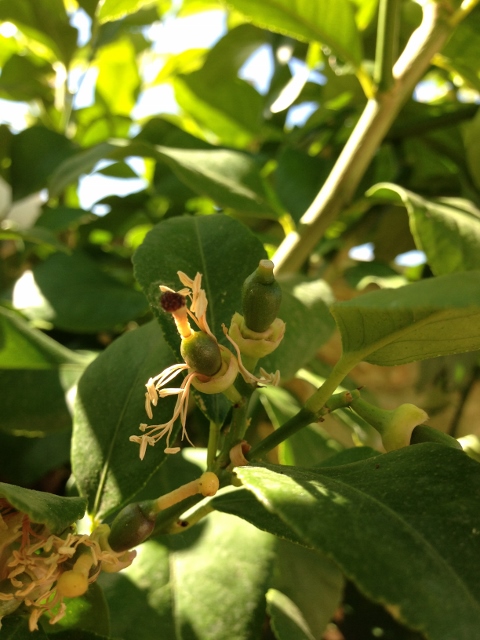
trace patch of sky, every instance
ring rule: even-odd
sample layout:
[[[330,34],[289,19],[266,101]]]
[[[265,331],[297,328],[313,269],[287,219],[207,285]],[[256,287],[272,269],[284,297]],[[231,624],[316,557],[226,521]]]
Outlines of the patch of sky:
[[[78,9],[70,15],[70,24],[78,30],[77,46],[81,47],[85,45],[90,39],[91,35],[91,29],[92,21],[86,12],[82,9]]]
[[[93,169],[92,174],[84,176],[79,180],[79,185],[78,194],[81,207],[86,210],[90,210],[97,215],[105,215],[109,210],[108,206],[96,203],[100,200],[110,195],[125,196],[145,189],[147,185],[147,181],[143,178],[115,178],[97,173],[100,169],[109,166],[113,162],[102,160]],[[139,158],[127,158],[125,162],[135,171],[141,174],[144,168],[143,160]]]
[[[399,266],[411,267],[426,263],[427,261],[426,255],[423,251],[417,250],[412,250],[398,255],[395,259],[395,264]]]
[[[198,13],[190,16],[182,17],[166,16],[163,21],[156,22],[146,29],[147,36],[153,43],[153,50],[158,54],[170,54],[180,53],[191,48],[211,48],[226,32],[226,12],[222,10],[213,10],[208,12]]]
[[[286,117],[285,125],[287,129],[291,129],[296,126],[302,127],[308,119],[318,108],[318,104],[315,102],[304,102],[303,104],[291,106]]]
[[[269,88],[274,69],[272,51],[269,45],[265,44],[260,47],[247,59],[238,72],[239,77],[251,83],[260,94],[265,95]]]
[[[366,262],[372,261],[374,258],[374,247],[373,243],[366,243],[351,248],[348,254],[350,258],[357,261]]]

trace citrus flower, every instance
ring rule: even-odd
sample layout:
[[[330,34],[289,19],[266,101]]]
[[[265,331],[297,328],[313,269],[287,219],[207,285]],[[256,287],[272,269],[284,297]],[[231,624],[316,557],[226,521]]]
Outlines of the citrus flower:
[[[90,535],[79,535],[70,530],[60,536],[51,534],[45,525],[33,523],[28,515],[17,510],[4,499],[0,499],[0,627],[2,617],[14,611],[23,604],[29,612],[29,631],[38,630],[38,620],[45,613],[50,613],[50,624],[54,624],[66,614],[65,598],[80,596],[87,591],[89,584],[96,581],[101,571],[116,572],[130,565],[136,554],[135,550],[118,554],[112,550],[107,542],[110,529],[107,525],[101,525]]]
[[[161,294],[160,302],[162,309],[173,316],[177,330],[182,339],[181,352],[184,362],[172,365],[146,382],[145,409],[149,419],[153,419],[153,407],[157,406],[159,399],[176,394],[177,398],[172,417],[166,423],[155,425],[141,424],[139,428],[143,435],[133,435],[128,439],[140,445],[139,455],[143,460],[148,445],[154,446],[157,441],[165,437],[166,443],[165,454],[176,454],[181,448],[170,446],[170,439],[175,421],[180,418],[182,429],[182,438],[193,444],[189,438],[186,429],[186,421],[190,389],[193,385],[198,390],[206,394],[224,393],[232,399],[237,393],[232,387],[239,371],[246,382],[253,384],[279,384],[279,372],[268,374],[261,369],[261,377],[256,377],[243,366],[239,348],[223,326],[224,333],[235,349],[235,355],[228,349],[219,343],[209,326],[206,315],[208,302],[205,292],[202,288],[202,273],[197,273],[194,280],[179,270],[177,275],[184,287],[177,292],[163,284],[159,287]],[[183,381],[178,387],[165,388],[165,386],[181,372],[188,372]],[[190,321],[195,324],[196,329],[192,329]]]

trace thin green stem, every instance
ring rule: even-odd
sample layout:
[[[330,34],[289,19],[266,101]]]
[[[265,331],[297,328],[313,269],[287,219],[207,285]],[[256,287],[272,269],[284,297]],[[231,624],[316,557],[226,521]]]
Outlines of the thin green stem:
[[[218,447],[218,443],[220,430],[220,425],[213,421],[210,421],[209,436],[207,448],[207,471],[213,470],[216,457]]]
[[[380,0],[379,9],[377,37],[374,72],[374,79],[377,85],[379,91],[388,91],[394,85],[393,69],[398,47],[398,28],[399,6],[398,0]]]
[[[179,520],[180,516],[199,502],[205,497],[198,493],[197,495],[191,496],[172,506],[160,512],[155,521],[155,527],[151,535],[151,537],[162,534],[168,533],[174,524]]]
[[[247,426],[247,415],[248,401],[246,397],[244,397],[241,403],[233,408],[232,415],[232,420],[228,432],[226,433],[222,449],[217,461],[216,465],[218,469],[222,469],[228,465],[230,460],[229,454],[232,447],[243,439]]]

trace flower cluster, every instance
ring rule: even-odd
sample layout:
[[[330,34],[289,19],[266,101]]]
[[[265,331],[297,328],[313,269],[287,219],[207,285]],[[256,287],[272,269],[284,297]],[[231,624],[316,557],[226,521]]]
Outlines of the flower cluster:
[[[163,285],[159,287],[162,295],[161,302],[162,308],[173,316],[183,344],[193,337],[194,332],[190,324],[190,320],[219,352],[219,369],[210,376],[199,371],[186,362],[170,366],[146,383],[145,408],[148,418],[153,419],[152,406],[157,406],[159,399],[176,394],[177,399],[171,419],[166,423],[155,425],[141,424],[139,428],[144,434],[130,436],[130,441],[140,444],[140,458],[143,459],[148,445],[152,446],[161,438],[166,437],[165,453],[175,454],[181,449],[170,445],[170,439],[175,421],[179,418],[182,426],[182,437],[192,444],[186,431],[186,423],[189,395],[192,386],[205,393],[228,393],[239,372],[247,383],[259,385],[278,384],[280,376],[279,371],[272,375],[260,368],[260,377],[255,376],[244,367],[238,345],[228,334],[228,330],[223,324],[223,331],[235,350],[235,355],[228,349],[219,343],[209,327],[206,315],[208,302],[205,292],[202,288],[202,274],[197,273],[194,280],[179,270],[177,275],[184,287],[177,292]],[[188,372],[179,387],[164,388],[170,381],[183,371]],[[185,361],[189,359],[183,353]]]
[[[79,535],[69,531],[63,536],[53,535],[44,525],[33,523],[27,515],[15,509],[4,499],[0,499],[0,626],[2,617],[14,611],[22,604],[30,611],[29,622],[30,631],[38,630],[38,620],[46,612],[50,617],[50,624],[54,624],[64,616],[66,611],[65,598],[81,595],[88,589],[89,584],[95,581],[102,570],[109,572],[116,572],[130,565],[137,552],[115,553],[108,544],[109,526],[101,525],[90,535]]]

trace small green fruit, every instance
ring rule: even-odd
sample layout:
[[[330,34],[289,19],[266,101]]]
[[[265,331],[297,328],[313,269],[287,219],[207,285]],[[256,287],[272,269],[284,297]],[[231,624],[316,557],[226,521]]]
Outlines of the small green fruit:
[[[411,445],[427,442],[435,442],[456,449],[462,450],[461,444],[453,437],[445,433],[423,424],[415,427],[413,430],[410,441]]]
[[[206,376],[212,376],[219,372],[222,365],[222,359],[220,349],[218,343],[210,336],[202,331],[196,332],[194,330],[188,338],[183,338],[181,344],[181,354],[184,360],[192,370]]]
[[[108,543],[113,551],[120,552],[131,549],[147,539],[151,534],[155,525],[155,519],[146,516],[139,503],[131,503],[121,510],[112,523]]]
[[[242,288],[242,302],[243,314],[247,328],[256,332],[261,333],[267,330],[276,318],[280,307],[282,296],[281,288],[274,278],[273,270],[274,266],[270,260],[261,260],[257,268],[245,281]]]

